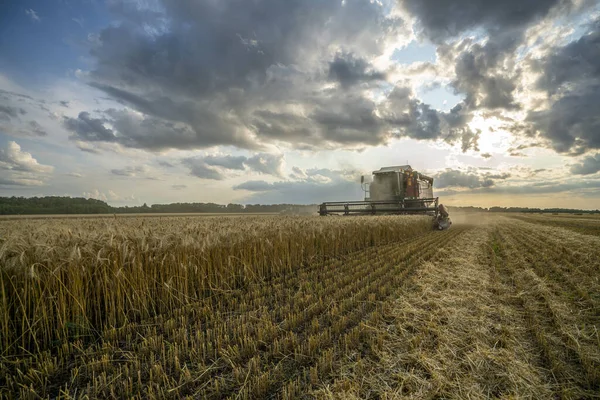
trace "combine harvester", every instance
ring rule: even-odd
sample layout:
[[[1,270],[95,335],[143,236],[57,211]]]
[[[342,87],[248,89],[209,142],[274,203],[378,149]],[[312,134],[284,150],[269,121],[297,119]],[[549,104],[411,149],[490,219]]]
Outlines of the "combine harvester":
[[[323,202],[319,207],[320,216],[337,215],[379,215],[402,214],[422,214],[434,216],[434,229],[448,229],[452,224],[445,206],[439,203],[439,199],[433,196],[433,178],[427,176],[413,170],[410,165],[384,167],[372,173],[372,183],[366,182],[365,177],[361,176],[361,186],[365,194],[364,201]]]

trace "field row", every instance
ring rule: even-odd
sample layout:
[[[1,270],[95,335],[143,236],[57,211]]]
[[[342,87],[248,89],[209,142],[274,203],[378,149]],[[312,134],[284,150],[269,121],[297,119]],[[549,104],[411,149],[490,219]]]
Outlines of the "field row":
[[[568,229],[575,232],[589,235],[600,236],[600,218],[594,215],[555,215],[545,214],[541,215],[521,214],[512,214],[511,217],[517,219],[528,222],[553,227]]]
[[[600,341],[597,328],[600,324],[599,265],[600,253],[598,249],[584,254],[575,251],[565,241],[558,241],[555,236],[550,236],[536,225],[520,224],[517,229],[502,225],[494,232],[493,243],[498,262],[497,266],[505,282],[511,282],[519,296],[517,302],[524,312],[531,334],[543,357],[544,366],[552,372],[552,385],[560,397],[574,398],[586,397],[600,390]]]
[[[93,335],[107,327],[116,327],[162,314],[170,314],[172,310],[224,291],[229,292],[294,271],[297,267],[366,248],[409,239],[430,230],[431,224],[429,217],[411,217],[396,219],[387,217],[340,219],[301,217],[152,218],[22,221],[0,221],[0,342],[3,356],[16,356],[29,352],[36,353],[58,347],[83,331],[87,335]]]
[[[466,232],[451,246],[447,246],[440,255],[419,267],[418,278],[403,286],[390,306],[383,309],[378,323],[371,326],[370,333],[378,338],[359,361],[339,364],[333,382],[323,387],[314,394],[319,398],[353,399],[362,398],[560,398],[571,399],[596,398],[600,390],[600,356],[598,279],[600,275],[600,240],[591,236],[575,235],[568,231],[497,216]]]
[[[328,378],[336,364],[349,358],[360,358],[361,348],[371,342],[364,328],[380,319],[381,306],[413,273],[423,260],[435,259],[440,249],[452,243],[464,230],[458,228],[444,233],[434,232],[411,239],[403,243],[369,248],[346,257],[333,258],[235,289],[215,292],[212,296],[179,308],[169,315],[164,315],[101,332],[101,343],[85,346],[83,340],[65,343],[56,355],[40,355],[22,359],[12,367],[7,380],[10,391],[25,397],[30,390],[43,397],[60,395],[87,394],[92,397],[129,396],[180,398],[186,396],[217,399],[226,397],[257,398],[276,394],[290,398],[308,391]]]

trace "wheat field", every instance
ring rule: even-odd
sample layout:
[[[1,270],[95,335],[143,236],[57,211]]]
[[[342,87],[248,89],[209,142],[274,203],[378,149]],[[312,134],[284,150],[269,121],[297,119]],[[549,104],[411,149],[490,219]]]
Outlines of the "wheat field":
[[[595,398],[600,389],[600,254],[599,219],[589,218],[577,225],[571,219],[481,215],[457,217],[451,231],[432,231],[429,216],[338,217],[251,216],[91,218],[0,221],[0,398],[210,398],[382,398]]]

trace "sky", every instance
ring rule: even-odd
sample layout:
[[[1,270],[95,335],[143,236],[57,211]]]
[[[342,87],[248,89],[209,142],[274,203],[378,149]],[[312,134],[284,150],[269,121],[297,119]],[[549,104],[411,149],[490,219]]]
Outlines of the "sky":
[[[434,194],[447,205],[600,209],[600,3],[592,0],[334,0],[9,0],[0,3],[0,196],[69,196],[101,199],[115,206],[183,202],[310,204],[338,200],[362,200],[360,177],[384,166],[408,164],[434,178]]]

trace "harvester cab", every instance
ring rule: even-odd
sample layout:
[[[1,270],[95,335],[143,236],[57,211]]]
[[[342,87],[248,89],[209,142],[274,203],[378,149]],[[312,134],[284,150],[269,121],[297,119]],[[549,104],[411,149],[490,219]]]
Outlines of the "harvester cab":
[[[446,208],[438,203],[439,199],[433,196],[433,179],[412,169],[410,165],[385,167],[373,172],[371,177],[361,176],[361,184],[364,194],[364,201],[350,201],[324,202],[319,207],[320,216],[335,215],[378,215],[401,214],[422,214],[434,216],[434,228],[439,229],[447,229],[451,225]]]

